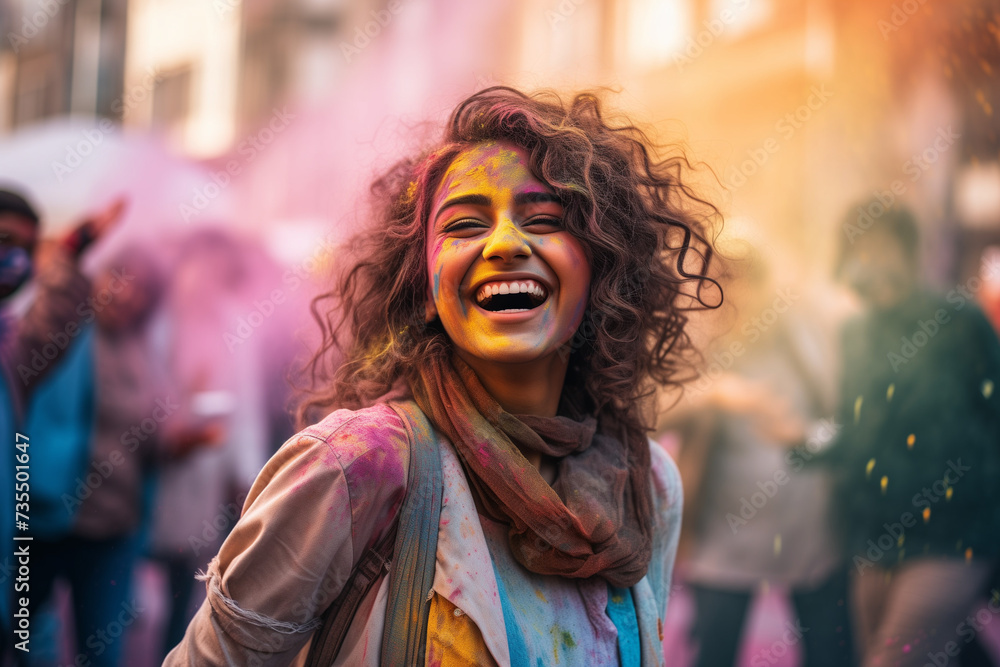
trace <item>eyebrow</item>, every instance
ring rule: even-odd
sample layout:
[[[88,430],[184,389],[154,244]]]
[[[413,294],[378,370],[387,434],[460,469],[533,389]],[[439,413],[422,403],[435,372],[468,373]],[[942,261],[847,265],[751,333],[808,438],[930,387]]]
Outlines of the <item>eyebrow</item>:
[[[489,207],[492,203],[492,199],[488,196],[480,194],[466,194],[446,200],[438,210],[438,216],[448,208],[455,206],[467,205]]]
[[[521,192],[514,196],[514,205],[522,205],[530,203],[553,203],[562,204],[561,199],[554,193],[542,191]]]

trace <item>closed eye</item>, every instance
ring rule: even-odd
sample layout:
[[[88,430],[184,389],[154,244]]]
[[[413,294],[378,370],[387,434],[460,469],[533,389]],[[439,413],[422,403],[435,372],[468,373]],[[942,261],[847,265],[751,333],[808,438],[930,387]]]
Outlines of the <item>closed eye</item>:
[[[473,218],[462,218],[446,225],[442,231],[447,234],[458,232],[473,230],[478,230],[486,228],[487,224],[480,220]]]
[[[524,227],[531,227],[534,232],[542,231],[546,227],[550,227],[556,229],[562,229],[562,219],[558,217],[547,215],[539,215],[525,221],[523,224]]]

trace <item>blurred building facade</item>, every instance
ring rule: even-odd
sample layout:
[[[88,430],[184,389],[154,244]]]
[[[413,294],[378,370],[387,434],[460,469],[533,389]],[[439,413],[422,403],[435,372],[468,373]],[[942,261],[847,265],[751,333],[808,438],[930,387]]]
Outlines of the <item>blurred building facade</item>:
[[[335,220],[356,204],[355,193],[374,168],[410,146],[380,145],[377,137],[386,122],[412,126],[421,118],[439,119],[464,95],[493,82],[563,89],[611,87],[615,104],[648,123],[664,140],[687,139],[694,157],[711,165],[721,183],[719,195],[728,214],[779,239],[794,259],[789,274],[821,276],[828,271],[845,215],[853,203],[872,197],[904,200],[916,209],[923,225],[931,278],[940,285],[976,269],[978,248],[1000,241],[1000,166],[995,109],[1000,100],[1000,31],[995,2],[977,0],[946,4],[909,0],[516,0],[507,2],[440,0],[23,0],[4,10],[5,39],[0,56],[0,125],[6,132],[51,115],[73,112],[111,116],[133,129],[157,132],[179,153],[223,165],[283,108],[294,110],[297,130],[283,134],[242,173],[244,212],[263,226],[278,218]],[[37,35],[15,46],[8,35],[54,8]],[[308,172],[282,182],[274,180],[307,158]]]
[[[73,114],[122,117],[118,105],[122,92],[126,27],[127,0],[11,0],[0,6],[0,22],[3,38],[0,46],[0,131],[6,132],[54,116]]]

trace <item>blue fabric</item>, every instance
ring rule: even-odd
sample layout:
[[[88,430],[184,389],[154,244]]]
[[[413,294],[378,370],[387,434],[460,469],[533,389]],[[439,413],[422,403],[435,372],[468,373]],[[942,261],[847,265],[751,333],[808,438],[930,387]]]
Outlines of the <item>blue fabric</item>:
[[[78,655],[83,656],[90,667],[118,667],[122,662],[125,634],[113,634],[109,629],[119,626],[130,627],[144,610],[135,603],[132,587],[132,575],[139,553],[136,537],[132,535],[101,540],[92,540],[72,535],[53,541],[37,539],[33,542],[32,577],[32,593],[38,604],[51,599],[55,580],[62,577],[70,584],[74,624]],[[27,661],[29,665],[38,664],[33,650]]]
[[[629,588],[617,588],[609,585],[608,596],[607,614],[614,624],[618,632],[618,646],[620,665],[641,665],[641,651],[637,616],[631,592]]]
[[[529,654],[526,641],[520,630],[517,619],[513,612],[512,608],[503,580],[494,563],[494,570],[506,628],[511,667],[530,667]]]
[[[159,478],[154,470],[148,469],[143,473],[141,495],[141,512],[140,519],[136,534],[136,543],[140,553],[144,555],[149,555],[152,543],[153,521],[153,512],[159,487]]]
[[[32,394],[27,406],[25,432],[32,441],[31,476],[31,498],[32,502],[31,533],[37,537],[54,538],[67,534],[72,526],[78,504],[67,504],[66,497],[75,499],[76,485],[84,473],[89,460],[95,409],[94,326],[81,331],[58,364]]]

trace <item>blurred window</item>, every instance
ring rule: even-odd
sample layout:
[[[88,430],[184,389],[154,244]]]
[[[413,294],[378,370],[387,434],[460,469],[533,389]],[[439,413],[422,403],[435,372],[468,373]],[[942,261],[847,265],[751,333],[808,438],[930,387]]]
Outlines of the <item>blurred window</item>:
[[[708,15],[705,20],[710,22],[714,19],[723,20],[723,14],[726,10],[730,11],[731,20],[725,24],[725,32],[719,37],[725,39],[733,39],[764,25],[771,17],[773,10],[773,0],[710,0],[708,4]]]
[[[178,132],[186,120],[190,109],[190,96],[192,81],[191,67],[185,67],[162,75],[154,89],[152,109],[152,125],[169,133]]]
[[[675,54],[682,50],[693,26],[693,8],[691,0],[631,0],[629,7],[627,39],[627,48],[630,59],[637,64],[647,66],[654,66],[668,63]]]

